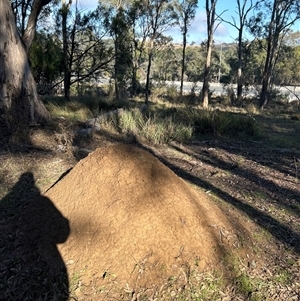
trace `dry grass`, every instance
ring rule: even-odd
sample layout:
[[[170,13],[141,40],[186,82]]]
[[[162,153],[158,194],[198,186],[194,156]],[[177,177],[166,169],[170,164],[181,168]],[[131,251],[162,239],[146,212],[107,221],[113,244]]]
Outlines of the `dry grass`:
[[[132,136],[141,143],[146,142],[150,144],[167,144],[175,141],[183,143],[191,139],[201,142],[204,138],[215,139],[224,138],[231,141],[235,139],[257,143],[279,152],[283,158],[281,163],[283,170],[287,171],[293,179],[299,179],[300,169],[300,160],[299,156],[300,136],[299,107],[292,105],[288,106],[278,105],[273,107],[271,111],[261,112],[251,103],[244,108],[223,108],[218,111],[213,110],[205,111],[198,107],[187,108],[185,104],[172,103],[157,97],[155,104],[151,104],[148,113],[144,116],[136,107],[140,106],[142,100],[133,101],[123,116],[119,118],[115,116],[107,119],[101,124],[103,132],[96,135],[88,143],[87,148],[91,148],[108,143],[104,133],[122,140],[127,135]],[[23,136],[2,143],[0,173],[0,198],[3,199],[11,190],[22,174],[29,172],[34,173],[36,185],[42,193],[57,180],[67,170],[75,164],[76,160],[73,156],[75,146],[73,140],[69,141],[69,151],[63,152],[57,149],[56,133],[62,134],[73,135],[74,125],[79,121],[84,121],[114,107],[110,101],[101,107],[93,101],[88,104],[77,100],[67,104],[58,102],[46,104],[54,117],[64,117],[69,125],[59,129],[59,125],[50,129],[50,133],[44,130],[33,130],[23,147],[19,144]],[[232,279],[228,279],[217,271],[209,271],[205,273],[198,273],[196,263],[190,274],[183,272],[180,276],[169,279],[165,286],[157,289],[155,297],[159,300],[221,300],[225,297],[229,300],[240,300],[247,298],[252,301],[267,300],[268,291],[277,293],[272,294],[282,300],[296,300],[284,292],[297,286],[291,273],[299,264],[294,259],[293,250],[277,250],[283,254],[281,260],[268,277],[253,267],[248,269],[234,258],[227,259],[235,275]],[[270,233],[266,231],[256,238],[260,245],[276,247],[276,243],[271,242]],[[123,300],[143,300],[143,292],[129,291],[123,294]],[[240,189],[248,200],[253,203],[253,199],[264,200],[266,195],[253,192],[247,197],[247,186]],[[234,178],[235,168],[239,170],[247,167],[247,162],[239,161],[233,168],[227,178]],[[284,213],[275,203],[268,207],[279,218]],[[34,285],[33,281],[32,296],[36,295],[40,287]],[[257,154],[258,159],[262,157],[263,163],[269,161],[261,154]],[[288,158],[291,150],[297,151],[292,159]],[[256,249],[258,256],[262,256],[262,249]],[[193,160],[192,156],[187,159],[186,165]],[[285,258],[292,258],[290,265]],[[0,253],[3,248],[7,246],[0,245]],[[295,212],[299,212],[299,208],[294,207]],[[4,284],[0,281],[0,291]],[[181,157],[188,155],[182,152]],[[285,153],[287,157],[284,167]],[[233,155],[228,151],[228,157]],[[73,285],[79,285],[75,280]],[[15,140],[19,141],[16,147]],[[105,296],[105,287],[102,292]],[[31,142],[30,148],[27,142]],[[293,297],[297,298],[296,292]]]

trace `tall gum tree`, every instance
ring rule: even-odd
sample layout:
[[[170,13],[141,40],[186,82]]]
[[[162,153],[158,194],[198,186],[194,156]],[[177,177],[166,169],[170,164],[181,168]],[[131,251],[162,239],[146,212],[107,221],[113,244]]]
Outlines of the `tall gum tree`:
[[[145,91],[146,89],[145,98],[145,103],[147,106],[149,102],[150,90],[150,79],[152,63],[155,55],[156,44],[164,43],[163,41],[168,40],[164,37],[163,33],[172,27],[175,23],[175,16],[172,9],[170,0],[144,0],[143,3],[148,13],[147,19],[148,33],[148,50],[147,59],[148,63],[147,67],[146,82]]]
[[[265,37],[267,44],[267,48],[265,64],[263,74],[262,85],[260,97],[260,105],[261,109],[264,109],[268,103],[270,91],[272,83],[272,77],[283,37],[287,34],[291,27],[300,17],[300,2],[297,0],[275,0],[271,1],[263,1],[259,7],[260,11],[257,15],[253,17],[250,23],[250,29],[254,35]]]
[[[64,95],[66,99],[70,99],[72,90],[71,87],[77,82],[77,92],[81,93],[83,86],[79,83],[84,82],[97,81],[105,68],[109,68],[109,64],[114,60],[115,56],[113,52],[113,48],[107,41],[108,30],[106,24],[110,18],[109,11],[99,3],[97,8],[93,11],[84,12],[84,10],[80,10],[77,1],[71,10],[71,0],[62,0],[62,8],[57,16],[56,31],[57,29],[57,36],[60,36],[63,43],[63,63],[61,67],[63,68]],[[59,81],[53,87],[58,85],[63,81]]]
[[[116,101],[119,101],[126,97],[126,82],[128,81],[132,67],[132,60],[131,37],[132,28],[131,19],[129,15],[131,10],[134,5],[134,1],[130,0],[108,0],[105,5],[109,7],[112,13],[111,18],[107,23],[109,28],[110,34],[113,39],[114,43],[115,52],[114,73],[115,95]]]
[[[50,116],[43,103],[39,100],[35,81],[32,73],[30,67],[27,54],[27,49],[29,49],[35,33],[36,24],[38,15],[44,5],[48,4],[52,0],[36,0],[33,5],[27,26],[24,33],[24,40],[22,40],[17,30],[14,14],[9,0],[1,0],[0,3],[0,111],[3,116],[10,127],[15,127],[18,125],[23,125],[35,123],[43,123],[49,120]]]
[[[215,29],[215,24],[217,16],[216,15],[216,10],[217,0],[206,0],[206,4],[205,6],[206,10],[207,24],[207,33],[206,54],[206,59],[203,76],[202,98],[202,104],[204,108],[208,108],[209,102],[209,89],[211,70],[211,61],[213,42],[213,37]]]
[[[130,22],[132,25],[132,39],[131,43],[132,51],[132,61],[131,68],[132,66],[131,77],[131,96],[135,96],[137,93],[140,87],[138,79],[138,71],[143,61],[143,56],[145,53],[145,45],[148,34],[148,28],[146,20],[147,20],[146,14],[147,14],[146,8],[144,7],[142,2],[136,0],[131,7],[128,14]]]
[[[263,1],[243,0],[236,0],[237,9],[236,13],[237,17],[237,21],[233,16],[231,21],[229,21],[222,19],[222,21],[229,24],[233,27],[238,31],[237,44],[238,63],[237,78],[237,99],[239,102],[242,100],[243,86],[243,49],[244,30],[247,23],[247,19],[250,12]]]
[[[180,28],[182,35],[183,42],[182,49],[181,73],[180,94],[181,98],[183,94],[183,84],[186,65],[186,51],[187,39],[188,27],[190,26],[191,22],[195,17],[198,1],[196,0],[176,0],[174,3],[173,7],[176,13],[177,17],[177,22]]]
[[[72,0],[69,0],[67,3],[66,0],[62,0],[61,12],[62,22],[62,34],[63,44],[64,64],[64,94],[66,99],[68,100],[70,99],[71,73],[70,68],[71,70],[69,55],[68,42],[67,21],[70,8],[71,4],[72,4]]]

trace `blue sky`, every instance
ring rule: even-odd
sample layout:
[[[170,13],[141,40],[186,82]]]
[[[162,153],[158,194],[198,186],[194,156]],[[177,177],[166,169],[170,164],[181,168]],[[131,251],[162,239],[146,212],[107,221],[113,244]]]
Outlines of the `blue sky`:
[[[205,2],[200,0],[198,3],[198,7],[195,18],[192,22],[188,32],[189,37],[188,38],[188,42],[194,42],[197,44],[201,43],[203,40],[207,39],[206,16],[205,6]],[[214,34],[214,39],[217,45],[224,42],[232,42],[237,36],[236,30],[231,26],[223,22],[219,24]],[[232,21],[232,17],[235,13],[235,8],[236,0],[229,0],[225,1],[223,0],[219,0],[217,4],[217,11],[216,9],[217,14],[223,13],[222,17]],[[181,42],[182,38],[180,33],[177,29],[177,34],[176,32],[173,36],[173,32],[172,35],[176,43],[177,42]],[[233,4],[228,8],[230,2]]]
[[[197,44],[199,44],[207,38],[206,29],[206,24],[205,1],[203,0],[198,0],[198,7],[195,18],[192,23],[189,29],[188,36],[189,34],[188,41],[189,43],[194,42]],[[237,37],[237,30],[229,24],[222,22],[224,23],[220,23],[214,35],[214,39],[216,44],[227,43],[233,42]],[[236,0],[219,0],[217,3],[217,8],[216,10],[217,14],[222,14],[222,17],[227,20],[232,21],[232,17],[236,17],[237,15]],[[79,4],[82,9],[94,9],[97,5],[98,1],[96,0],[78,0]],[[173,38],[174,42],[182,42],[182,37],[179,29],[173,28],[169,33]],[[298,22],[294,29],[299,31],[300,27],[300,22]]]

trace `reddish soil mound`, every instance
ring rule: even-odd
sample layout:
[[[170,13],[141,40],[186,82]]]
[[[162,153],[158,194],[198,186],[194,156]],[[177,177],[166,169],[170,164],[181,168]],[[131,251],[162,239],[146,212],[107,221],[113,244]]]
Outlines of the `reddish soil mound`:
[[[87,286],[93,281],[93,288],[103,286],[106,281],[113,281],[116,286],[129,288],[161,286],[169,277],[185,273],[182,268],[197,266],[202,270],[208,265],[218,263],[228,244],[232,246],[233,242],[228,239],[230,237],[237,241],[234,227],[218,207],[212,203],[204,193],[194,189],[147,151],[128,145],[118,145],[98,149],[82,160],[60,181],[46,193],[61,213],[69,220],[71,232],[67,242],[58,246],[62,257],[67,266],[71,284],[75,276],[81,279],[81,283]],[[98,282],[95,286],[95,278]]]

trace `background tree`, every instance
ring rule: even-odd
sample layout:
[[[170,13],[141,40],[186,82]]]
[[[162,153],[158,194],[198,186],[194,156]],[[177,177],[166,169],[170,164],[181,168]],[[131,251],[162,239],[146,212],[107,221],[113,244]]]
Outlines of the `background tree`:
[[[220,83],[222,81],[222,77],[225,72],[226,60],[225,56],[226,52],[225,50],[226,46],[224,43],[217,44],[213,43],[212,53],[211,62],[211,77],[210,75],[211,81],[212,81]]]
[[[74,11],[69,9],[67,14],[69,21],[67,21],[66,26],[61,24],[65,22],[63,14],[66,12],[60,12],[58,16],[57,25],[58,30],[57,33],[59,36],[63,36],[63,49],[65,65],[64,66],[64,85],[65,97],[67,100],[70,96],[71,86],[75,84],[93,79],[95,83],[101,76],[102,71],[112,62],[115,56],[114,56],[112,44],[107,41],[107,35],[108,35],[106,23],[109,18],[109,13],[106,8],[99,4],[95,11],[84,13],[78,9],[77,4]]]
[[[213,35],[215,30],[216,14],[216,8],[217,0],[206,0],[206,6],[205,4],[207,23],[207,33],[206,54],[206,58],[203,76],[202,99],[202,103],[204,108],[208,108],[209,98],[209,87],[210,79],[211,59],[213,43]]]
[[[217,47],[215,47],[215,51],[217,53],[218,59],[218,79],[220,83],[225,84],[231,84],[236,83],[237,69],[237,65],[236,63],[232,69],[231,70],[231,65],[230,63],[232,59],[235,63],[237,61],[236,58],[236,49],[235,45],[223,43],[222,45],[218,45],[218,50],[216,49]],[[221,52],[220,47],[222,46],[222,59],[220,64],[220,58]]]
[[[153,76],[152,76],[156,81],[164,83],[166,81],[175,81],[179,80],[180,76],[180,72],[179,68],[180,62],[180,55],[176,50],[175,46],[174,45],[170,43],[162,47],[162,48],[157,54],[155,57],[153,67]]]
[[[146,40],[149,34],[149,28],[147,25],[147,12],[145,7],[141,1],[137,0],[132,3],[132,4],[128,13],[128,17],[132,26],[132,34],[131,45],[132,57],[131,55],[132,60],[131,67],[132,67],[131,74],[131,84],[130,91],[132,97],[137,94],[138,90],[140,90],[140,84],[138,80],[138,71],[145,60],[145,48]]]
[[[196,0],[176,0],[173,5],[173,10],[174,8],[177,18],[177,22],[181,31],[182,35],[183,42],[182,47],[182,51],[181,72],[181,76],[180,81],[181,79],[180,90],[180,96],[182,96],[183,92],[183,85],[186,63],[186,51],[187,39],[188,27],[190,26],[191,22],[195,17],[198,1]]]
[[[12,1],[11,4],[15,17],[17,27],[19,32],[21,36],[24,34],[26,28],[27,20],[28,22],[28,17],[30,13],[33,0],[21,1],[23,0],[15,0],[17,1]]]
[[[274,69],[273,76],[273,80],[274,84],[279,86],[286,85],[294,86],[299,84],[300,80],[300,49],[299,42],[300,32],[288,32],[282,41],[282,45],[279,52],[277,62]]]
[[[52,89],[57,85],[57,82],[60,82],[61,74],[63,74],[64,58],[60,40],[58,36],[53,33],[47,33],[43,30],[37,32],[35,38],[30,48],[29,52],[29,56],[31,67],[33,74],[38,86],[38,93],[43,94],[52,93]]]
[[[71,78],[70,65],[70,60],[68,50],[68,40],[67,25],[67,21],[70,10],[70,7],[72,3],[72,0],[70,0],[67,4],[66,0],[62,0],[62,4],[60,13],[61,13],[62,36],[63,46],[64,62],[63,60],[64,72],[64,95],[67,100],[69,100],[70,96],[70,82]]]
[[[252,40],[254,41],[243,44],[243,61],[244,71],[243,73],[246,85],[252,85],[256,86],[257,91],[260,91],[261,84],[263,76],[264,64],[266,56],[266,40]]]
[[[36,0],[32,6],[28,21],[22,40],[18,32],[13,11],[9,0],[2,0],[0,3],[0,106],[2,113],[10,125],[25,124],[40,122],[38,123],[46,122],[50,117],[45,107],[38,97],[36,85],[28,60],[27,51],[30,47],[35,33],[37,19],[40,12],[43,7],[51,2],[50,0]]]
[[[274,67],[273,76],[273,77],[272,81],[274,85],[282,86],[291,84],[293,81],[293,71],[297,65],[297,64],[294,59],[294,53],[295,55],[294,48],[293,48],[284,44],[281,46],[277,56],[277,61]],[[296,63],[294,66],[290,64],[292,63]]]
[[[125,96],[126,88],[126,82],[131,64],[132,61],[131,56],[132,55],[129,42],[130,38],[129,36],[130,34],[131,24],[129,24],[129,20],[127,17],[127,11],[129,4],[127,5],[126,1],[119,0],[115,5],[114,9],[115,13],[112,17],[110,27],[112,36],[114,40],[115,50],[114,78],[115,82],[115,92],[116,100],[118,101]]]
[[[203,81],[203,66],[205,65],[206,51],[206,45],[201,44],[200,46],[192,45],[187,47],[186,52],[186,72],[187,80],[190,81],[194,82],[195,84],[199,81]]]
[[[24,41],[28,38],[30,38],[32,43],[33,38],[35,34],[35,25],[38,19],[39,24],[47,23],[47,19],[55,8],[59,1],[59,0],[42,1],[45,3],[51,3],[51,5],[43,5],[42,8],[39,8],[39,1],[29,0],[12,0],[11,3],[15,17],[17,28],[20,35]]]
[[[171,5],[171,1],[167,0],[145,0],[144,4],[145,8],[148,13],[146,16],[149,36],[148,35],[147,55],[148,59],[147,60],[147,67],[145,93],[145,104],[147,105],[149,101],[150,85],[150,75],[152,62],[155,54],[155,48],[165,43],[166,41],[164,38],[163,33],[172,27],[175,21],[173,11]]]
[[[237,100],[240,102],[242,98],[243,88],[243,57],[242,59],[243,53],[243,48],[245,44],[243,40],[244,36],[244,30],[247,23],[247,18],[250,12],[258,5],[260,1],[253,2],[252,0],[248,1],[249,0],[236,0],[237,7],[237,11],[238,21],[232,16],[232,21],[228,21],[223,19],[221,20],[227,23],[234,27],[238,31],[237,44],[237,59],[238,57],[237,64]]]
[[[300,16],[300,3],[296,0],[276,0],[272,1],[264,1],[256,8],[260,11],[251,19],[250,26],[252,33],[258,36],[265,38],[267,43],[266,59],[263,73],[262,86],[260,97],[260,105],[261,109],[264,109],[268,102],[273,72],[281,44],[282,39],[291,27]]]

